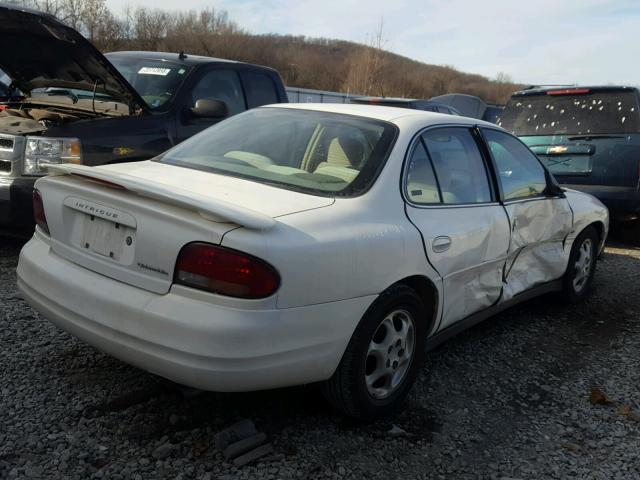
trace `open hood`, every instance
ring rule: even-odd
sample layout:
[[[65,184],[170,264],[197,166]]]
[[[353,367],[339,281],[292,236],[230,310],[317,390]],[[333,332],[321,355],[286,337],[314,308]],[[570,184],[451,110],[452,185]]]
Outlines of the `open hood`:
[[[134,103],[142,108],[146,108],[146,104],[135,90],[108,60],[87,40],[75,30],[65,25],[50,15],[32,10],[0,5],[0,43],[3,47],[0,53],[0,69],[10,77],[13,86],[28,95],[35,88],[54,87],[91,91],[95,88],[97,92],[108,94],[117,101],[127,104]]]

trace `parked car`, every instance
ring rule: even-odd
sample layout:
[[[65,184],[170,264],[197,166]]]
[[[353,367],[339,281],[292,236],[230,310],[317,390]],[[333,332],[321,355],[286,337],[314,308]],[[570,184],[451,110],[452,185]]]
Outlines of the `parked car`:
[[[520,137],[540,158],[561,184],[593,194],[609,208],[613,219],[620,221],[640,219],[640,134],[639,93],[636,88],[607,86],[601,87],[535,88],[514,93],[501,116],[498,124]]]
[[[354,104],[376,105],[415,109],[420,110],[455,115],[461,115],[461,113],[453,107],[441,103],[428,100],[408,99],[404,98],[382,97],[358,97],[354,98],[351,98],[350,102]]]
[[[120,52],[104,56],[77,32],[46,14],[0,5],[0,40],[3,45],[13,45],[0,53],[0,66],[26,98],[9,102],[0,113],[0,229],[15,231],[20,228],[32,231],[31,195],[35,178],[45,174],[47,165],[64,162],[94,165],[149,159],[224,118],[259,105],[287,101],[283,83],[277,72],[269,68],[242,63],[178,53]]]
[[[38,225],[34,236],[21,251],[17,273],[23,297],[46,318],[83,340],[127,362],[180,383],[207,390],[246,391],[320,382],[328,400],[348,415],[366,419],[389,413],[405,396],[422,367],[426,349],[501,310],[539,294],[561,290],[568,301],[579,301],[588,293],[608,229],[608,210],[589,194],[560,189],[534,154],[520,140],[494,125],[469,118],[362,105],[294,104],[257,108],[231,118],[187,140],[154,160],[101,166],[52,165],[52,175],[37,181],[33,207]]]
[[[450,93],[430,98],[431,101],[447,105],[456,109],[462,115],[487,121],[495,124],[500,116],[504,107],[503,105],[488,104],[480,98],[472,95],[456,93]]]

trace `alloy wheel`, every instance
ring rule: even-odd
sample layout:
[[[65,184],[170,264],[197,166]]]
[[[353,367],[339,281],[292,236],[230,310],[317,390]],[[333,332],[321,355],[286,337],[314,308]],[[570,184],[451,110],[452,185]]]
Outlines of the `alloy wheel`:
[[[414,355],[415,345],[415,330],[414,321],[410,313],[405,310],[395,310],[384,318],[376,330],[370,342],[367,353],[365,369],[365,379],[368,392],[374,399],[383,399],[393,394],[404,379],[409,369]]]
[[[574,290],[578,293],[584,289],[588,282],[592,268],[593,246],[593,241],[589,238],[585,238],[578,251],[577,259],[574,265],[574,273],[573,284]]]

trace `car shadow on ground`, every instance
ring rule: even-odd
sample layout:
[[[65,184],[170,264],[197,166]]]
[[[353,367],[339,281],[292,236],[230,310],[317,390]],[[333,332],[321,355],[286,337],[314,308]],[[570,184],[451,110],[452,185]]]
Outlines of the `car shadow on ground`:
[[[623,248],[640,248],[640,221],[633,221],[635,222],[617,223],[611,224],[609,232],[608,244],[614,244]]]
[[[459,386],[473,384],[478,364],[482,362],[487,383],[473,394],[480,396],[491,396],[494,389],[506,389],[502,395],[519,399],[522,391],[529,393],[531,408],[546,400],[549,394],[535,386],[546,382],[545,375],[560,378],[580,369],[588,356],[600,349],[608,349],[618,337],[629,331],[628,314],[638,309],[638,299],[619,291],[619,287],[611,283],[609,276],[623,267],[640,272],[640,259],[609,251],[601,264],[595,282],[593,296],[580,305],[566,305],[554,294],[531,300],[504,312],[466,331],[429,353],[427,365],[418,379],[413,393],[396,416],[367,425],[341,416],[324,401],[317,385],[244,393],[220,393],[195,391],[127,366],[108,356],[102,356],[92,367],[92,371],[119,371],[128,379],[124,384],[146,384],[141,388],[111,390],[114,394],[86,406],[82,413],[88,417],[103,416],[133,408],[140,412],[127,429],[129,438],[160,437],[207,426],[216,431],[242,418],[251,418],[270,434],[276,435],[292,425],[313,423],[331,429],[363,429],[371,434],[388,431],[392,423],[401,424],[406,431],[426,438],[440,430],[442,421],[432,409],[449,394],[465,390]],[[540,378],[518,380],[515,376],[504,386],[499,378],[513,374],[517,367],[529,370],[533,364],[541,374]],[[86,370],[83,382],[89,381]],[[476,412],[481,420],[484,413]]]

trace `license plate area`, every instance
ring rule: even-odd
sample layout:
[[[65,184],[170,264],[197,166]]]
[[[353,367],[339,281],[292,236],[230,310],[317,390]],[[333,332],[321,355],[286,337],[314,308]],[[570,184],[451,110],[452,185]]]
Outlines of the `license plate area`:
[[[133,216],[125,212],[113,208],[76,197],[67,197],[64,202],[66,208],[64,214],[64,223],[67,228],[67,234],[68,242],[76,248],[89,254],[107,259],[125,265],[133,264],[136,242],[136,230],[137,222]]]
[[[76,235],[76,246],[81,249],[122,264],[127,265],[131,264],[134,258],[135,244],[135,229],[126,226],[121,224],[90,215],[80,214],[79,222],[81,235]]]

